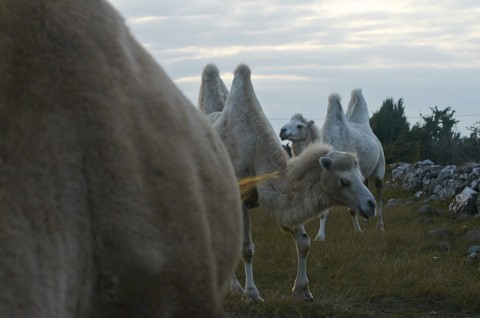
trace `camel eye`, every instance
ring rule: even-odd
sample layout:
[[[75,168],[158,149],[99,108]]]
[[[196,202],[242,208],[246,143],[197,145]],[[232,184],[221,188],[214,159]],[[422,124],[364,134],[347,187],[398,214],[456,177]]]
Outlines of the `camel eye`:
[[[342,178],[340,178],[341,185],[347,187],[351,185],[351,183],[348,179]]]
[[[297,125],[297,129],[302,129],[303,127],[303,125],[299,125],[301,124]]]

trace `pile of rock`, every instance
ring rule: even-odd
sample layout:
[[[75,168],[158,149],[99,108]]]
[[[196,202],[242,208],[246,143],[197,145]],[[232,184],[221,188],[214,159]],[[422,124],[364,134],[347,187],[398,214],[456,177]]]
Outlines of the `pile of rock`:
[[[479,185],[480,187],[480,164],[476,163],[468,163],[461,166],[449,165],[446,166],[434,164],[431,160],[424,160],[414,164],[402,163],[396,163],[389,166],[389,170],[391,173],[391,180],[387,186],[393,186],[400,187],[404,190],[413,193],[414,199],[449,200],[451,201],[448,211],[452,216],[472,215],[480,212]]]

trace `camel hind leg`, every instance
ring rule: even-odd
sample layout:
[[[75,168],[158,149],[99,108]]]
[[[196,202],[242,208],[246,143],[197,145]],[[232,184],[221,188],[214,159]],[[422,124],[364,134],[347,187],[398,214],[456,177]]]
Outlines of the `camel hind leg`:
[[[235,273],[234,272],[230,278],[230,291],[235,294],[242,295],[244,294],[244,290],[239,281]]]
[[[254,246],[251,233],[251,221],[250,217],[249,210],[244,204],[243,207],[243,233],[242,256],[243,261],[244,265],[245,275],[245,287],[243,293],[244,300],[248,302],[253,301],[263,301],[257,288],[254,282],[253,273]],[[232,277],[230,284],[234,291],[241,292],[241,287],[236,277]]]
[[[376,200],[376,215],[378,215],[377,224],[377,229],[380,231],[384,231],[383,214],[383,179],[385,175],[385,160],[383,150],[381,146],[380,142],[379,142],[381,153],[380,159],[372,175],[375,176],[375,184],[377,197]]]

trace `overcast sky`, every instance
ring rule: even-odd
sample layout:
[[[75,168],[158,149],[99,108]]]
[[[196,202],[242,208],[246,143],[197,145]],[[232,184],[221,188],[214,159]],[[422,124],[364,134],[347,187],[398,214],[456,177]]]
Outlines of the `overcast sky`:
[[[370,1],[366,0],[348,1],[341,0],[297,1],[277,0],[233,1],[195,0],[108,0],[120,11],[134,36],[153,55],[192,103],[197,106],[201,72],[207,63],[216,63],[226,86],[230,88],[234,68],[240,63],[247,63],[252,71],[252,80],[258,99],[276,131],[297,111],[321,126],[325,115],[328,95],[333,92],[340,93],[345,111],[353,88],[361,88],[369,107],[370,115],[379,109],[386,98],[403,99],[407,117],[411,125],[420,120],[420,114],[431,115],[430,107],[438,106],[440,110],[450,106],[459,122],[456,129],[465,135],[469,132],[464,128],[480,120],[480,0],[396,0]]]

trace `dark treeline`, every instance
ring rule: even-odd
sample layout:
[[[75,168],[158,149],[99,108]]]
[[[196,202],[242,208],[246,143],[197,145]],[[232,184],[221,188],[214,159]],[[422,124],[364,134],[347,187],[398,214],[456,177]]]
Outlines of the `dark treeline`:
[[[450,106],[442,110],[437,107],[430,108],[432,114],[426,115],[421,114],[421,122],[417,123],[411,127],[406,118],[403,99],[399,99],[395,104],[394,98],[388,98],[383,103],[379,111],[375,112],[370,119],[371,128],[383,145],[387,164],[401,161],[408,162],[415,162],[421,160],[430,159],[436,164],[454,164],[459,165],[466,162],[480,162],[480,122],[476,122],[473,126],[467,128],[470,132],[469,136],[462,136],[456,130],[457,121],[454,117],[455,112]]]

